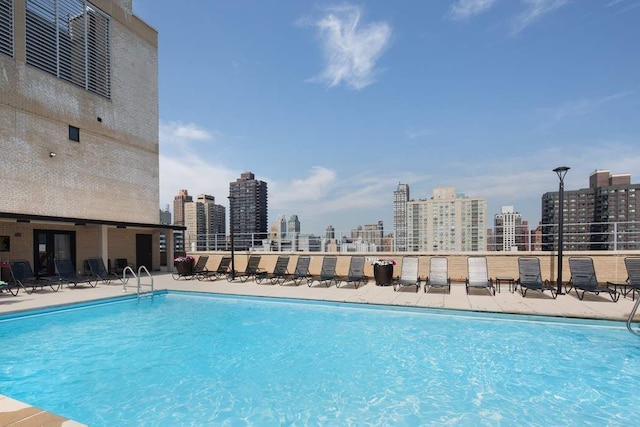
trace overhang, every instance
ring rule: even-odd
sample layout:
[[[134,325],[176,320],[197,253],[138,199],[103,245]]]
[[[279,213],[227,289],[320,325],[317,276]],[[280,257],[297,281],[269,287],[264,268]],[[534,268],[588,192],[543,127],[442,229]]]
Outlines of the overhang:
[[[18,222],[43,222],[62,223],[76,225],[87,225],[89,224],[110,226],[118,228],[136,228],[169,229],[178,231],[181,230],[186,230],[186,226],[175,225],[132,222],[120,221],[113,221],[98,219],[77,218],[41,215],[27,214],[4,212],[0,212],[0,220],[5,219],[12,219]]]

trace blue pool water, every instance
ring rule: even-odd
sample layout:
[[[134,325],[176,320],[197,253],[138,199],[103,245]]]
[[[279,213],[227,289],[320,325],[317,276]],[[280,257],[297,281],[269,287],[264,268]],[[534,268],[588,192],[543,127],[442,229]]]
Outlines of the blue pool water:
[[[527,317],[487,315],[266,299],[205,296],[171,292],[139,303],[133,300],[0,321],[0,393],[93,426],[172,425],[541,425],[640,425],[640,340],[626,331],[621,323],[548,321]]]

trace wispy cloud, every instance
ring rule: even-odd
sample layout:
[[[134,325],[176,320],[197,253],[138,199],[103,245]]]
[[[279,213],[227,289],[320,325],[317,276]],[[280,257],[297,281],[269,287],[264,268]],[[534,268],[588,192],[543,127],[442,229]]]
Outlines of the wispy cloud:
[[[570,0],[523,0],[527,7],[525,11],[519,15],[512,21],[511,30],[511,35],[516,35],[531,25],[540,20],[543,16],[556,10],[567,4]]]
[[[159,138],[161,143],[167,144],[184,146],[194,141],[204,141],[213,140],[214,136],[213,132],[204,129],[193,123],[184,123],[169,121],[170,122],[160,121],[159,130]]]
[[[424,137],[433,135],[434,134],[433,130],[429,129],[420,129],[416,130],[409,130],[405,132],[407,138],[411,140]]]
[[[577,100],[566,102],[556,107],[547,110],[551,117],[549,121],[544,125],[547,127],[557,123],[567,118],[585,116],[590,114],[600,109],[611,102],[633,95],[635,91],[628,91],[614,94],[599,98],[593,99],[584,98]]]
[[[492,7],[496,2],[496,0],[458,0],[450,6],[449,13],[453,20],[464,20],[469,19],[486,11]]]
[[[349,87],[357,90],[362,89],[374,82],[376,74],[376,63],[389,45],[392,33],[391,27],[385,22],[373,22],[366,24],[362,23],[362,10],[359,6],[346,5],[329,8],[324,16],[309,23],[316,28],[321,42],[325,61],[325,68],[320,74],[312,80],[324,83],[329,87],[334,87],[344,83]]]
[[[311,168],[307,177],[294,179],[290,182],[274,182],[270,190],[272,197],[270,197],[270,203],[277,205],[286,205],[311,201],[323,199],[329,192],[333,185],[335,185],[337,179],[336,172],[325,167],[319,166],[315,166]]]

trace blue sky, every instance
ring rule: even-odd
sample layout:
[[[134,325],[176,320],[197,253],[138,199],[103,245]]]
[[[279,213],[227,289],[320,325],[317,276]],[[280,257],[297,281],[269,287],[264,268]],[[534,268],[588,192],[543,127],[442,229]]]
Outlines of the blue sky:
[[[170,204],[181,187],[193,194],[208,193],[226,207],[229,183],[248,170],[269,184],[269,222],[280,214],[299,216],[304,233],[320,233],[331,223],[339,232],[383,220],[387,231],[393,231],[393,193],[399,182],[409,184],[412,198],[429,198],[436,187],[454,186],[458,192],[487,199],[489,219],[504,205],[511,205],[535,226],[540,219],[540,198],[545,191],[557,191],[559,181],[551,169],[565,165],[571,167],[565,181],[566,190],[588,187],[588,175],[597,169],[632,174],[632,183],[640,181],[640,0],[415,0],[348,2],[285,0],[185,1],[134,0],[134,13],[159,31],[160,157],[160,206]]]

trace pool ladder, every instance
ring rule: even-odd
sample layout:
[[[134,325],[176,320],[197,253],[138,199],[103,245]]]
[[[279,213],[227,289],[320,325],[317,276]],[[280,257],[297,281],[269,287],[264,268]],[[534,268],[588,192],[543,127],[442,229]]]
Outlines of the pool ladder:
[[[631,325],[632,322],[640,303],[640,296],[636,301],[634,306],[630,314],[626,324],[629,331],[635,335],[640,336],[640,331],[634,330]]]
[[[135,287],[138,299],[142,296],[143,292],[141,291],[142,287],[150,287],[150,294],[152,301],[154,294],[154,285],[153,278],[146,267],[143,265],[138,268],[138,274],[135,273],[131,267],[127,266],[123,271],[123,275],[122,279],[123,285],[123,292],[127,292],[127,287]],[[133,277],[135,278],[136,282],[135,286],[133,285],[128,285],[128,281],[127,272],[130,272]],[[143,271],[147,275],[150,280],[150,283],[142,283],[141,278]]]

